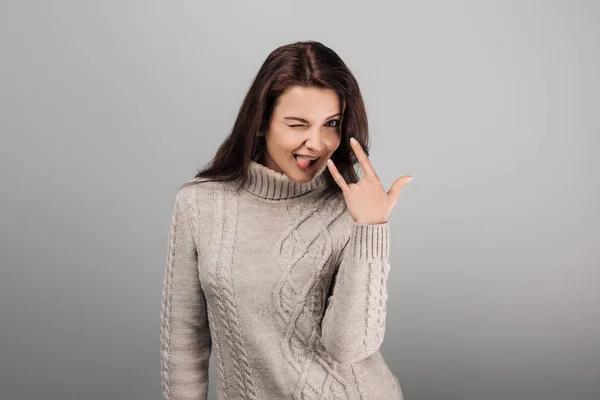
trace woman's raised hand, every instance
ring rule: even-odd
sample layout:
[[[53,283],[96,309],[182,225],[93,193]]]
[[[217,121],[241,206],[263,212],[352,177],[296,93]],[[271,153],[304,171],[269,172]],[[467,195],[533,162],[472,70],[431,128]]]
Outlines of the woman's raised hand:
[[[385,223],[391,211],[395,207],[400,192],[404,185],[413,179],[410,175],[406,175],[399,178],[393,183],[389,191],[385,190],[380,181],[363,149],[355,139],[350,139],[352,149],[356,155],[363,173],[363,179],[356,183],[347,184],[343,177],[337,169],[332,160],[328,160],[328,167],[332,176],[342,191],[350,214],[357,224],[376,224]]]

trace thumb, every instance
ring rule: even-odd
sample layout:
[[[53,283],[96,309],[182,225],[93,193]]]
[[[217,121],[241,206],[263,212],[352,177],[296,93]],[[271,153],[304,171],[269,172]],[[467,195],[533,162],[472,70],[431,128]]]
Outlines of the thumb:
[[[413,177],[408,175],[397,179],[392,185],[392,186],[388,192],[388,196],[391,198],[394,203],[396,202],[400,192],[404,186],[404,185],[413,180]]]

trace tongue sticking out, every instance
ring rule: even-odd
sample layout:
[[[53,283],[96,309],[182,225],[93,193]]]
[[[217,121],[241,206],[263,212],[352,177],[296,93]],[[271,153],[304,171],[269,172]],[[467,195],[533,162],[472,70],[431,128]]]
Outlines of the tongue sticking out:
[[[305,157],[297,156],[296,158],[296,162],[298,166],[302,169],[306,169],[309,165],[310,164],[310,160],[303,158]]]

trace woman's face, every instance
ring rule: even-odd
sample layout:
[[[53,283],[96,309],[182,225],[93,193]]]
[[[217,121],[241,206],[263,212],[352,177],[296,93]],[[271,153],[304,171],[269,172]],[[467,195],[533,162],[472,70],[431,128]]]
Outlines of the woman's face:
[[[341,129],[340,125],[343,112],[342,105],[338,95],[334,90],[310,87],[292,86],[281,95],[273,113],[268,130],[265,134],[266,144],[266,152],[262,158],[261,163],[271,169],[285,174],[296,182],[308,182],[319,172],[326,167],[326,162],[340,145],[341,137]],[[319,157],[316,161],[311,162],[296,155],[302,155],[310,157]]]

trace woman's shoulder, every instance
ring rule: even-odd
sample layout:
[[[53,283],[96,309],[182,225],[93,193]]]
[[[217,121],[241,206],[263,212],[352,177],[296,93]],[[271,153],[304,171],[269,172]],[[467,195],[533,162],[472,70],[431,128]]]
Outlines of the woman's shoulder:
[[[210,202],[215,198],[214,194],[225,190],[231,186],[230,182],[215,180],[208,178],[200,177],[196,177],[186,181],[178,187],[176,194],[176,202],[184,206],[195,206],[197,207]]]
[[[200,196],[205,194],[216,190],[221,191],[226,189],[231,186],[231,182],[230,182],[202,177],[196,177],[186,181],[182,184],[180,186],[178,190],[178,195],[187,196]]]

